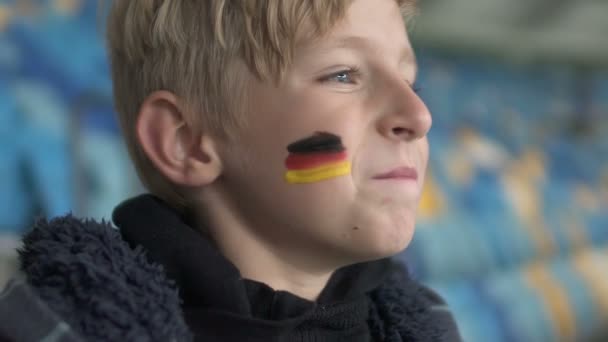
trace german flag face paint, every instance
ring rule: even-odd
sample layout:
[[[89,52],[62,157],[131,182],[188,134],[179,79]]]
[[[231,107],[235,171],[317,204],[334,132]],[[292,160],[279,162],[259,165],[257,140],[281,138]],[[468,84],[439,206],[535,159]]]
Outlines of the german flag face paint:
[[[287,147],[289,154],[285,162],[286,170],[285,178],[288,183],[298,184],[299,183],[311,183],[349,174],[351,173],[351,163],[348,161],[346,152],[340,138],[334,134],[323,132],[317,132],[311,136],[295,142],[291,144]]]

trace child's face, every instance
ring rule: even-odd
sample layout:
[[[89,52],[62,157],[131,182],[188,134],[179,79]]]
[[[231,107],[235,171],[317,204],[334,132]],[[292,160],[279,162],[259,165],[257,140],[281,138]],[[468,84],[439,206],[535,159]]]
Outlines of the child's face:
[[[249,92],[248,108],[249,126],[235,150],[224,152],[224,180],[245,223],[267,244],[271,244],[282,253],[292,253],[330,259],[339,264],[345,264],[388,256],[398,252],[408,245],[413,233],[416,211],[423,183],[428,157],[427,133],[431,125],[431,114],[412,88],[416,75],[415,61],[399,10],[393,0],[355,0],[343,20],[322,39],[297,48],[294,62],[279,86],[253,80]],[[287,151],[290,144],[311,136],[316,132],[327,132],[340,138],[345,154],[341,153],[336,138],[320,141],[317,152],[305,151]],[[400,168],[412,168],[400,177],[378,179],[381,175]],[[326,172],[316,173],[302,172],[324,166]],[[292,178],[286,179],[289,170]]]

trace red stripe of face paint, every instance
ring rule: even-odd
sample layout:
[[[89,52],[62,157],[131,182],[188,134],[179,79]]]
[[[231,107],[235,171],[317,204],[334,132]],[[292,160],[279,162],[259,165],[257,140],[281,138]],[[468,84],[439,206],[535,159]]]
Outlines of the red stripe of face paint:
[[[314,153],[294,154],[290,154],[287,158],[285,162],[286,167],[291,170],[299,170],[317,167],[326,164],[346,160],[346,151],[341,152],[323,153]]]

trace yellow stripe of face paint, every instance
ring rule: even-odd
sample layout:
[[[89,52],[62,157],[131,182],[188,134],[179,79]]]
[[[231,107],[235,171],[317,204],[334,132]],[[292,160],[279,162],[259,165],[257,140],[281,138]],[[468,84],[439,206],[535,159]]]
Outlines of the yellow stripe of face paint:
[[[285,177],[286,181],[293,184],[304,183],[310,183],[322,181],[340,176],[351,174],[351,164],[348,160],[344,162],[336,163],[319,167],[306,170],[291,170],[286,172]]]

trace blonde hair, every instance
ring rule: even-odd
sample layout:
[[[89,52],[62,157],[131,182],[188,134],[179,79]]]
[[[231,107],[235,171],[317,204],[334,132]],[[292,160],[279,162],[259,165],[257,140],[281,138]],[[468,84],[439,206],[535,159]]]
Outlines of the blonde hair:
[[[293,58],[293,53],[298,39],[311,39],[322,35],[344,16],[352,0],[113,0],[107,22],[107,35],[116,109],[128,150],[141,181],[150,191],[178,208],[186,206],[185,199],[176,188],[157,171],[140,147],[136,135],[135,127],[140,107],[147,96],[156,90],[167,90],[177,95],[184,109],[184,119],[188,125],[223,139],[233,139],[245,123],[243,112],[245,89],[239,79],[239,67],[245,65],[257,78],[278,82]],[[415,11],[415,0],[396,0],[406,18]],[[305,24],[308,32],[302,32]]]

